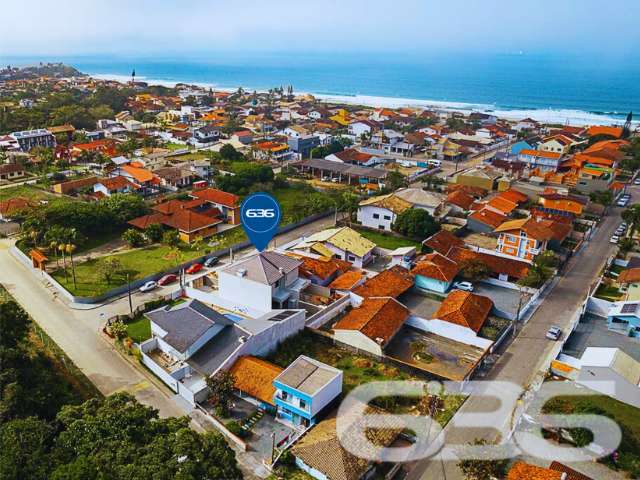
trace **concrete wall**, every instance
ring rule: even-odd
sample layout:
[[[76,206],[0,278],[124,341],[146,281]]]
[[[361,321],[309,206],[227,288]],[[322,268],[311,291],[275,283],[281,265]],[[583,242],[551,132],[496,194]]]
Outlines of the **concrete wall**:
[[[360,350],[366,351],[378,356],[382,356],[383,354],[381,346],[359,331],[355,330],[334,330],[334,340],[347,344]]]
[[[357,215],[357,220],[364,226],[375,229],[390,231],[392,225],[395,220],[396,215],[388,209],[369,205],[365,206],[359,207]],[[378,215],[378,218],[374,218],[374,215]],[[390,218],[386,219],[385,220],[385,216]],[[384,228],[380,228],[381,225]]]
[[[265,312],[271,310],[272,302],[272,290],[271,286],[252,281],[244,277],[240,277],[223,271],[219,271],[219,295],[231,301],[246,305],[257,310]]]
[[[603,299],[599,299],[592,296],[587,299],[587,306],[586,308],[588,312],[603,317],[607,317],[609,310],[613,307],[614,303]]]
[[[433,291],[441,293],[445,293],[449,288],[452,282],[444,282],[431,278],[420,275],[416,275],[415,280],[415,286],[421,289]]]
[[[351,299],[349,295],[346,295],[324,309],[318,312],[307,319],[307,326],[314,328],[320,328],[334,318],[344,311],[347,307],[351,305]]]
[[[320,390],[313,398],[311,405],[311,412],[312,416],[316,416],[319,412],[342,393],[343,373],[341,371],[340,374]]]
[[[589,388],[628,404],[640,408],[640,387],[631,383],[626,379],[609,367],[604,367],[582,366],[576,382]]]
[[[479,337],[474,331],[468,328],[438,319],[427,320],[423,318],[415,316],[410,316],[405,324],[426,332],[430,332],[443,337],[465,344],[479,347],[485,350],[492,346],[493,341]]]

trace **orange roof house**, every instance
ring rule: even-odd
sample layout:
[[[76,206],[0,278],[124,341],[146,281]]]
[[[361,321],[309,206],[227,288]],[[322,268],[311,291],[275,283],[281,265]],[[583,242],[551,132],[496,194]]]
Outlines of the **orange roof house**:
[[[452,260],[438,253],[432,253],[422,257],[411,271],[416,277],[416,285],[431,290],[436,289],[443,292],[447,290],[451,283],[459,272],[460,268],[458,264]]]
[[[585,202],[576,197],[567,195],[562,195],[555,193],[544,193],[539,197],[539,202],[544,209],[553,213],[568,214],[576,216],[580,216],[583,211]]]
[[[473,222],[468,223],[468,228],[472,230],[486,233],[494,229],[507,220],[506,216],[487,208],[481,209],[468,216],[468,220],[472,220],[479,223],[480,227],[473,226]]]
[[[229,371],[233,376],[234,382],[234,387],[239,390],[242,394],[247,395],[272,406],[276,406],[273,399],[275,392],[273,381],[284,369],[267,361],[251,356],[241,356],[233,365]]]
[[[350,263],[337,258],[322,257],[316,258],[301,255],[296,257],[303,262],[299,269],[300,275],[309,278],[314,283],[325,286],[351,267]]]
[[[446,256],[453,246],[464,247],[464,241],[456,236],[448,230],[441,230],[436,233],[422,242],[423,246]]]
[[[619,275],[616,281],[621,284],[637,283],[640,282],[640,268],[636,267],[635,268],[631,268],[623,270]]]
[[[397,265],[379,273],[375,276],[369,279],[362,285],[353,291],[354,293],[364,298],[371,297],[391,297],[396,298],[414,285],[414,276],[406,269]]]
[[[518,204],[507,199],[499,195],[490,200],[487,204],[487,209],[491,209],[495,211],[504,215],[508,215],[517,208]]]
[[[6,219],[10,218],[20,212],[34,207],[35,203],[28,198],[20,197],[14,197],[4,201],[0,202],[0,219]]]
[[[365,298],[360,306],[352,309],[333,326],[335,340],[351,345],[381,356],[384,348],[392,339],[401,328],[409,315],[409,310],[403,305],[393,298],[387,297],[375,297],[373,298]]]
[[[481,330],[493,306],[492,300],[487,297],[460,290],[453,290],[445,299],[438,310],[434,315],[434,318],[462,326],[470,329],[477,333]]]
[[[587,136],[592,137],[598,135],[606,135],[611,136],[615,138],[620,138],[623,133],[623,127],[601,126],[592,126],[587,129]]]
[[[119,171],[120,175],[129,179],[133,181],[138,184],[146,184],[151,183],[154,179],[154,174],[150,171],[143,168],[138,167],[128,164],[130,165],[124,165],[118,168],[116,171]]]
[[[489,268],[493,276],[502,280],[508,281],[521,279],[527,276],[530,268],[529,264],[525,262],[500,256],[471,250],[459,247],[453,247],[447,255],[447,257],[460,264],[470,260],[480,260]]]
[[[355,270],[349,270],[336,278],[335,280],[328,285],[328,288],[335,290],[340,290],[349,291],[355,288],[360,285],[363,281],[364,276],[362,272]]]
[[[197,199],[203,200],[215,207],[219,208],[229,224],[236,225],[240,223],[240,199],[237,195],[213,188],[207,188],[192,192],[190,196]]]
[[[446,201],[449,204],[454,205],[464,210],[469,210],[475,199],[470,195],[461,190],[456,190],[448,194]]]

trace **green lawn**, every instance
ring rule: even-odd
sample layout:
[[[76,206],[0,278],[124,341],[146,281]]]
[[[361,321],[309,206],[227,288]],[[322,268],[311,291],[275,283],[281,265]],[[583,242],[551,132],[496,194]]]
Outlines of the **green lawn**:
[[[595,294],[595,297],[609,301],[616,301],[620,299],[622,294],[618,288],[602,283],[598,288]]]
[[[166,157],[170,160],[188,161],[199,160],[207,159],[206,155],[201,153],[184,153],[186,154],[182,154],[174,156]]]
[[[620,427],[622,431],[622,441],[618,450],[619,458],[617,467],[608,459],[604,461],[608,466],[625,471],[630,474],[631,478],[640,478],[640,409],[606,396],[599,395],[584,397],[577,397],[571,396],[557,397],[549,401],[543,408],[544,413],[583,414],[601,414],[613,419]]]
[[[136,343],[140,343],[146,340],[151,337],[151,331],[150,322],[148,318],[143,316],[138,319],[134,321],[127,324],[127,333],[130,338]]]
[[[421,243],[404,237],[398,237],[371,230],[356,227],[355,229],[364,237],[375,243],[379,247],[391,250],[398,248],[410,246],[415,246],[419,252],[421,248]]]
[[[165,148],[169,150],[174,151],[184,149],[189,149],[188,145],[184,145],[176,143],[169,143],[162,145],[161,149],[162,148]]]
[[[66,280],[62,269],[53,272],[53,277],[73,295],[86,296],[96,296],[104,293],[125,283],[123,276],[117,275],[107,281],[101,276],[100,266],[107,258],[117,258],[125,269],[137,272],[132,278],[132,280],[140,278],[175,267],[176,265],[201,256],[211,251],[225,248],[247,238],[241,228],[235,228],[211,239],[217,242],[213,247],[206,246],[202,249],[198,250],[185,246],[179,249],[179,258],[176,259],[171,248],[165,245],[152,246],[120,253],[83,262],[76,265],[76,285],[74,286],[70,268],[69,266]]]
[[[27,185],[21,185],[17,186],[5,188],[0,188],[0,201],[4,201],[16,197],[22,197],[31,199],[35,201],[44,200],[49,200],[57,198],[60,198],[49,192],[33,186]]]

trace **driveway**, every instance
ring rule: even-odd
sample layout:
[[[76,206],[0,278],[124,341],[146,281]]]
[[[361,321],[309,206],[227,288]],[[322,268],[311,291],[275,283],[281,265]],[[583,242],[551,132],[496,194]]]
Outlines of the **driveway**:
[[[399,297],[398,300],[408,308],[411,312],[413,314],[422,318],[428,319],[432,319],[434,314],[439,308],[442,302],[432,297],[413,289],[411,289]]]
[[[518,311],[519,305],[521,310],[524,309],[532,295],[524,292],[521,294],[519,290],[510,289],[482,282],[474,283],[474,293],[488,297],[492,300],[496,309],[502,312],[505,312],[515,317]]]
[[[547,296],[528,322],[523,326],[515,340],[508,345],[486,378],[493,380],[512,382],[527,388],[538,376],[542,367],[548,362],[554,343],[545,338],[545,334],[549,327],[557,325],[566,330],[574,314],[588,295],[589,289],[597,277],[608,257],[613,254],[615,247],[607,241],[620,222],[620,208],[612,208],[610,214],[602,222],[593,237],[583,250],[570,260],[562,277]],[[504,423],[493,428],[475,428],[470,431],[462,426],[455,427],[455,418],[462,414],[478,414],[487,410],[486,399],[472,396],[468,399],[445,429],[445,442],[450,445],[464,445],[472,438],[484,438],[491,442],[497,439],[499,433],[508,433],[511,429],[511,415],[504,419]],[[407,478],[413,480],[419,478],[426,480],[454,479],[459,480],[464,478],[455,462],[441,462],[438,458],[422,460]],[[634,198],[638,198],[638,188],[632,187]]]

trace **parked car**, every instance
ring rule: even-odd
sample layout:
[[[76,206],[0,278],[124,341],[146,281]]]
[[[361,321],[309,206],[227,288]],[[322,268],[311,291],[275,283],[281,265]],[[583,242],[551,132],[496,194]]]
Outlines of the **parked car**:
[[[617,244],[619,241],[619,236],[615,235],[613,235],[610,239],[610,243]]]
[[[200,271],[203,267],[203,265],[199,263],[195,263],[186,269],[186,273],[189,274],[194,274]]]
[[[204,266],[208,268],[209,268],[215,265],[219,262],[219,258],[215,256],[211,256],[213,257],[209,257],[204,263]]]
[[[457,289],[471,292],[475,289],[472,283],[465,281],[461,281],[463,282],[458,282],[454,283],[453,287]]]
[[[621,228],[625,228],[625,230],[628,226],[626,222],[622,222],[620,225]]]
[[[169,274],[164,276],[158,281],[158,285],[163,286],[165,286],[174,282],[177,281],[177,276],[174,274]]]
[[[153,290],[158,287],[158,283],[154,281],[149,281],[142,285],[139,289],[140,292],[148,292]]]
[[[629,200],[621,199],[618,201],[617,201],[616,205],[620,207],[625,207],[627,205],[628,201]]]
[[[547,332],[546,334],[546,338],[553,340],[557,340],[561,337],[562,333],[562,330],[558,327],[556,326],[552,326]]]
[[[640,185],[640,177],[639,177],[635,179],[633,183],[635,184],[633,185]]]

